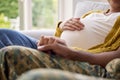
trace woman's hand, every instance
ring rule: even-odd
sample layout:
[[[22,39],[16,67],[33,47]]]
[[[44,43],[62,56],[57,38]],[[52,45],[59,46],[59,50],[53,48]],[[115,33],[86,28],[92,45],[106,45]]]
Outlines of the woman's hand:
[[[55,43],[58,43],[62,45],[66,46],[66,42],[63,40],[59,38],[52,36],[41,36],[39,42],[38,40],[37,46],[47,45],[51,45]]]
[[[60,29],[64,31],[65,30],[75,31],[76,30],[80,31],[81,30],[84,28],[84,24],[80,22],[80,18],[72,18],[68,20],[61,23],[59,27],[60,27]]]

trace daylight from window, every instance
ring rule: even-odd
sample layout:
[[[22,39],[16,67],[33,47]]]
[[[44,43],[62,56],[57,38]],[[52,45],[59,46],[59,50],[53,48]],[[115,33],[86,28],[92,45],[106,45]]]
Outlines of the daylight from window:
[[[58,14],[58,0],[32,0],[32,20],[33,24],[32,22],[33,26],[32,29],[45,28],[46,29],[55,28],[56,22],[57,24]]]
[[[58,0],[30,0],[32,1],[31,4],[32,2],[31,8],[32,6],[31,10],[32,8],[31,12],[32,10],[32,16],[29,17],[32,17],[32,29],[40,29],[42,28],[47,29],[51,29],[55,28],[56,22],[57,24],[58,14]],[[24,6],[22,5],[19,5],[19,1],[17,0],[0,0],[0,28],[5,28],[16,29],[20,29],[20,22],[19,15],[21,15],[19,12],[19,8],[22,6],[23,6],[22,12],[23,11],[24,11]],[[25,12],[23,12],[20,13],[24,13]],[[24,15],[23,18],[24,20]]]
[[[0,28],[7,28],[16,29],[14,28],[19,27],[19,22],[18,18],[19,20],[18,13],[18,0],[0,0]]]

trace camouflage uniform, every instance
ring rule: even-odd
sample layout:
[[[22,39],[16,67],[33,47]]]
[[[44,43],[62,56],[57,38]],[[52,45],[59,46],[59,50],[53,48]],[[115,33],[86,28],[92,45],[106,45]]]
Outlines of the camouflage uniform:
[[[120,58],[117,58],[111,61],[106,65],[106,69],[109,74],[110,74],[110,76],[118,80],[120,80]]]
[[[79,73],[92,76],[101,77],[109,77],[109,75],[104,68],[101,67],[97,65],[91,65],[87,63],[83,62],[73,61],[65,59],[62,58],[57,56],[48,54],[38,51],[34,49],[18,46],[11,46],[3,48],[0,51],[0,79],[3,80],[17,80],[15,79],[23,73],[32,69],[40,68],[57,69],[63,70],[65,71],[69,71],[75,73]]]

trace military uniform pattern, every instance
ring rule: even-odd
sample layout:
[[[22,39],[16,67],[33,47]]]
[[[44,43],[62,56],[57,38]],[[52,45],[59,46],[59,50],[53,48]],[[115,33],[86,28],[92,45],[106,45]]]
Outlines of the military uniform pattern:
[[[97,65],[91,65],[87,63],[77,61],[73,61],[65,59],[62,58],[53,54],[49,54],[42,52],[38,51],[34,49],[18,46],[11,46],[3,48],[0,51],[0,62],[1,66],[0,67],[0,78],[3,80],[17,80],[15,79],[23,73],[32,69],[42,68],[53,69],[59,69],[65,71],[69,71],[75,73],[79,73],[88,75],[92,76],[101,77],[107,77],[109,76],[104,68],[101,67]]]
[[[116,58],[118,59],[115,59],[111,61],[106,65],[106,69],[109,73],[111,76],[112,77],[116,79],[120,80],[120,58]]]

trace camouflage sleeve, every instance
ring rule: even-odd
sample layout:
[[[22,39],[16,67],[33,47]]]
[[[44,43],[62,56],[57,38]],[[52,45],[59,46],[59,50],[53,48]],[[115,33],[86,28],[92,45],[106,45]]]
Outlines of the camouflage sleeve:
[[[109,73],[111,77],[113,77],[117,79],[120,79],[120,58],[116,58],[118,59],[115,59],[111,61],[106,65],[106,69],[108,73]]]

